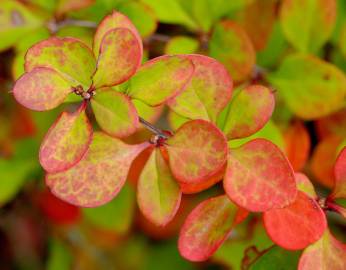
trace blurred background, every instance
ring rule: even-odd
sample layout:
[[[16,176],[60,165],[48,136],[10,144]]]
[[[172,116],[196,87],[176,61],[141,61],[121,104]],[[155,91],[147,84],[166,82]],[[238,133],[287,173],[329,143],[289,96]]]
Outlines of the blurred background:
[[[38,162],[38,150],[44,135],[62,110],[76,105],[69,103],[49,112],[31,112],[16,103],[11,92],[14,81],[22,75],[25,52],[35,43],[51,36],[72,36],[80,39],[90,46],[95,28],[102,18],[115,9],[128,16],[137,27],[143,39],[146,60],[163,54],[198,53],[214,57],[225,65],[238,89],[253,83],[268,85],[275,91],[276,107],[272,120],[252,138],[260,137],[269,139],[279,146],[287,155],[295,170],[306,173],[316,186],[319,194],[328,194],[334,183],[333,167],[337,154],[346,143],[346,115],[345,98],[346,88],[344,78],[330,82],[320,82],[319,74],[324,68],[344,75],[346,68],[346,0],[283,1],[274,0],[0,0],[0,270],[16,269],[20,270],[43,269],[53,270],[70,269],[119,269],[123,270],[150,269],[181,270],[204,269],[241,269],[249,258],[273,245],[264,231],[260,216],[253,215],[243,224],[235,229],[227,240],[211,259],[204,263],[191,263],[180,257],[177,248],[177,236],[187,214],[203,199],[223,192],[220,185],[195,195],[184,195],[176,218],[165,227],[157,227],[144,218],[138,210],[135,192],[137,179],[148,155],[145,151],[133,163],[126,185],[114,200],[103,206],[91,209],[82,209],[68,204],[53,196],[44,185],[44,172]],[[169,110],[163,106],[152,108],[138,102],[136,106],[143,118],[163,129],[174,130],[187,119]],[[333,213],[328,215],[329,225],[336,238],[346,242],[346,222]],[[303,54],[313,58],[312,64],[302,68],[299,63],[282,65],[293,54]],[[131,143],[141,142],[150,138],[151,134],[145,130],[140,130],[125,141]],[[291,252],[289,269],[295,269],[300,252]],[[251,138],[230,142],[230,146],[238,146]]]

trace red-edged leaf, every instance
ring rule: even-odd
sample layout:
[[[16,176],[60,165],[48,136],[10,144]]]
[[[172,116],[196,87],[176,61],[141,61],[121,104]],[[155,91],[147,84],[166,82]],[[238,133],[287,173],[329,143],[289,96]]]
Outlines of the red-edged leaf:
[[[290,126],[286,131],[284,135],[285,140],[286,144],[286,155],[292,166],[295,171],[300,171],[304,166],[306,162],[309,157],[310,149],[310,139],[309,134],[302,122],[298,121]]]
[[[51,69],[47,68],[36,68],[28,73],[26,73],[17,80],[14,86],[13,91],[14,96],[17,101],[22,105],[32,110],[40,111],[49,110],[54,108],[60,105],[71,91],[70,84],[60,75],[55,71]]]
[[[212,58],[200,55],[188,55],[187,58],[191,60],[194,66],[194,72],[190,82],[186,87],[183,92],[168,102],[169,107],[180,115],[192,119],[201,119],[208,120],[215,122],[218,115],[226,105],[230,99],[232,94],[232,81],[225,67]]]
[[[226,162],[228,150],[226,138],[220,130],[213,124],[204,120],[192,120],[181,126],[173,136],[166,141],[166,146],[168,151],[170,167],[174,176],[182,183],[193,183],[200,182],[203,180],[207,180],[222,168]]]
[[[94,133],[93,140],[87,152],[79,163],[70,169],[59,173],[46,175],[46,182],[54,195],[72,204],[84,207],[95,207],[106,203],[116,196],[124,184],[132,162],[139,153],[148,146],[148,142],[136,145],[129,145],[124,143],[118,139],[110,137],[102,133],[98,132]]]
[[[92,108],[97,122],[100,126],[102,130],[112,136],[122,138],[130,135],[136,131],[139,125],[139,120],[138,115],[136,109],[131,101],[127,96],[123,94],[110,89],[100,89],[91,101]]]
[[[346,137],[346,108],[343,109],[337,112],[318,119],[314,122],[318,136],[321,139],[328,137],[330,135],[337,135],[342,137]]]
[[[178,242],[179,253],[185,258],[191,261],[203,261],[208,259],[219,247],[226,239],[235,223],[236,216],[238,208],[228,199],[226,195],[216,197],[205,200],[201,203],[190,213],[181,229]]]
[[[342,270],[346,269],[346,245],[340,242],[332,235],[328,229],[327,229],[321,239],[312,245],[305,249],[299,261],[298,270]]]
[[[313,185],[309,179],[305,174],[301,173],[295,173],[295,177],[297,185],[298,190],[305,193],[306,194],[310,197],[316,199],[317,199],[318,196],[317,195],[315,189]]]
[[[159,148],[155,148],[151,154],[140,176],[137,187],[137,199],[139,207],[145,217],[149,219],[153,223],[159,226],[164,226],[173,219],[179,207],[182,193],[181,192],[178,184],[171,174],[169,167],[163,157]]]
[[[165,55],[160,57],[155,58],[145,63],[131,79],[127,91],[132,98],[138,99],[152,106],[157,106],[180,93],[186,86],[193,74],[194,69],[192,61],[183,56],[178,55],[172,56]]]
[[[283,248],[291,250],[298,250],[304,248],[320,239],[327,227],[326,217],[323,211],[315,200],[309,197],[304,193],[299,191],[295,202],[282,209],[275,209],[267,211],[263,215],[264,224],[267,232],[272,241]]]
[[[331,196],[333,198],[342,198],[346,199],[346,147],[344,147],[341,151],[336,161],[334,168],[335,179],[335,183],[333,192]]]
[[[47,172],[53,173],[65,170],[70,168],[80,161],[88,148],[92,138],[92,127],[85,113],[86,103],[84,103],[76,112],[72,113],[63,112],[50,129],[46,135],[41,145],[39,155],[39,159],[42,166]]]
[[[290,204],[295,200],[297,189],[293,171],[285,156],[278,147],[269,141],[264,139],[255,139],[237,148],[230,150],[227,168],[224,180],[224,188],[230,199],[240,206],[250,211],[257,212],[266,211],[275,208],[281,208]]]
[[[27,51],[25,58],[25,69],[27,73],[37,67],[45,67],[50,68],[60,73],[73,86],[81,85],[87,88],[91,83],[91,76],[95,70],[96,62],[93,53],[85,44],[74,38],[64,38],[52,37],[36,44]]]
[[[140,44],[136,37],[129,29],[123,28],[117,28],[107,32],[104,36],[101,43],[100,52],[97,63],[96,71],[93,77],[93,81],[95,88],[117,85],[127,80],[134,74],[141,63],[141,53],[142,55]]]
[[[113,11],[111,15],[106,16],[100,23],[95,33],[94,37],[93,46],[93,50],[96,57],[98,57],[102,41],[107,32],[109,31],[116,28],[125,28],[129,30],[134,34],[138,41],[140,45],[140,58],[142,58],[143,44],[142,46],[141,38],[136,28],[129,19],[129,18],[119,12]]]
[[[267,123],[271,116],[274,109],[275,103],[274,95],[269,88],[259,85],[253,85],[247,87],[239,92],[232,101],[224,121],[223,129],[228,139],[233,139],[247,137],[261,129]]]

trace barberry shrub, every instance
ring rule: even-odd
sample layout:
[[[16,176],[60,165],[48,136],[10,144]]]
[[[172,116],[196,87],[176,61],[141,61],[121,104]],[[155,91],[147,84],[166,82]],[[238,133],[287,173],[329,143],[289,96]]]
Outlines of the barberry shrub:
[[[331,210],[345,216],[346,210],[338,204],[337,199],[346,197],[346,150],[343,149],[335,165],[335,187],[331,195],[325,199],[317,196],[311,183],[305,175],[294,172],[292,165],[280,148],[270,141],[262,138],[251,139],[234,148],[234,141],[253,135],[267,124],[273,112],[275,104],[274,91],[266,86],[253,84],[234,89],[230,73],[236,82],[240,82],[253,66],[253,48],[248,46],[249,41],[237,26],[228,22],[222,22],[215,27],[210,50],[210,55],[229,62],[223,51],[216,49],[219,44],[233,39],[224,32],[232,29],[246,48],[249,68],[232,71],[213,58],[197,54],[186,54],[164,55],[142,63],[143,47],[140,35],[130,20],[120,12],[113,12],[101,21],[94,35],[92,48],[77,39],[52,37],[33,45],[25,54],[25,72],[16,82],[13,88],[13,95],[18,102],[31,110],[42,111],[50,110],[62,104],[73,103],[73,111],[64,111],[48,131],[40,147],[39,160],[46,173],[46,184],[55,196],[71,204],[82,207],[95,207],[108,203],[117,195],[124,185],[133,162],[144,150],[149,153],[137,182],[137,202],[142,214],[155,225],[165,226],[175,217],[181,202],[182,194],[198,193],[222,182],[224,193],[207,199],[194,208],[185,221],[179,235],[178,246],[181,256],[192,261],[204,261],[214,254],[231,233],[233,228],[246,220],[249,213],[262,213],[264,225],[268,235],[275,244],[287,250],[304,250],[299,260],[299,270],[328,269],[346,269],[346,247],[332,236],[327,226],[326,211]],[[338,71],[323,63],[302,55],[295,55],[285,60],[277,73],[267,77],[272,84],[283,88],[291,86],[284,81],[287,76],[293,76],[297,82],[310,65],[316,65],[322,72],[328,72],[330,80],[341,77]],[[173,132],[158,129],[146,121],[140,105],[152,107],[166,105],[172,113],[177,115],[181,125]],[[315,104],[302,109],[304,100],[297,101],[293,94],[285,97],[293,111],[305,118],[315,117],[313,113]],[[130,144],[123,141],[138,130],[141,124],[155,133],[151,139],[137,144]],[[320,45],[323,40],[318,43],[297,43],[292,35],[292,43],[301,50]],[[290,14],[282,13],[286,23],[285,30],[289,33],[291,25]],[[265,254],[249,265],[254,268],[265,259]],[[315,113],[326,114],[330,111],[329,107]],[[340,93],[338,85],[334,85],[335,93]],[[206,29],[211,28],[211,24],[205,25]]]

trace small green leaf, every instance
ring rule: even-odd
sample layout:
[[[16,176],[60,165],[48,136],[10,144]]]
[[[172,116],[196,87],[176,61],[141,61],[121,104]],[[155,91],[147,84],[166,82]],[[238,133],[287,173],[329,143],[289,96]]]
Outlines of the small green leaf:
[[[186,36],[175,36],[168,41],[165,48],[165,53],[168,54],[191,54],[196,53],[199,48],[199,41],[194,38]]]
[[[142,212],[150,221],[159,226],[164,226],[173,219],[179,207],[182,193],[181,192],[178,184],[171,173],[168,165],[162,156],[160,148],[154,148],[140,175],[137,186],[137,199],[139,207]]]
[[[138,115],[136,109],[131,101],[127,96],[123,94],[110,89],[101,89],[97,93],[91,100],[92,109],[93,109],[97,123],[99,124],[102,130],[113,136],[118,137],[124,137],[129,135],[133,133],[137,130],[139,123]]]
[[[338,68],[328,63],[313,56],[299,54],[295,54],[286,57],[277,72],[273,73],[268,76],[270,83],[276,87],[285,100],[288,106],[294,113],[300,117],[308,120],[318,118],[327,115],[340,109],[344,106],[346,91],[346,77]]]
[[[280,10],[280,20],[283,31],[287,39],[298,51],[306,53],[307,52],[311,52],[316,53],[330,37],[335,24],[336,16],[336,0],[284,0],[281,5]]]
[[[17,101],[22,105],[30,109],[38,111],[50,110],[60,105],[71,91],[71,87],[69,83],[58,73],[52,69],[48,68],[35,68],[30,72],[26,73],[17,80],[14,86],[13,91],[14,96]]]
[[[176,55],[178,56],[163,56],[155,58],[145,63],[130,80],[129,83],[128,93],[131,98],[138,99],[152,106],[160,105],[167,100],[175,96],[181,92],[187,84],[193,74],[193,65],[191,61],[185,57]]]
[[[117,85],[122,83],[130,78],[134,74],[141,63],[141,59],[142,53],[140,45],[136,37],[129,29],[121,28],[117,28],[108,31],[103,37],[100,47],[99,56],[97,62],[96,72],[93,76],[93,83],[95,88]]]

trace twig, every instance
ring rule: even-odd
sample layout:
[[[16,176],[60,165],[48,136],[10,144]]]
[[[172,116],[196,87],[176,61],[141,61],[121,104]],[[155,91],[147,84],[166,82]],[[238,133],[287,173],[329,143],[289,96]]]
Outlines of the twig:
[[[164,139],[168,139],[168,137],[163,131],[156,127],[152,125],[152,124],[140,117],[139,116],[139,120],[142,125],[147,129],[153,133],[163,138]]]

